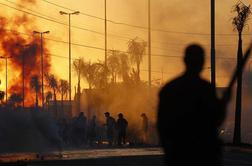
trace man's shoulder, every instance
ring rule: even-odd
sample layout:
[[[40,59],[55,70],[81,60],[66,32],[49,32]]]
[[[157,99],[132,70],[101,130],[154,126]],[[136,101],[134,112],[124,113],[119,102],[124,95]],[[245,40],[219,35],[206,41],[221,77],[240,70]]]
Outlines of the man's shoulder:
[[[179,86],[183,86],[182,85],[184,81],[182,80],[184,80],[183,76],[180,76],[168,82],[161,88],[160,93],[161,94],[173,89]]]

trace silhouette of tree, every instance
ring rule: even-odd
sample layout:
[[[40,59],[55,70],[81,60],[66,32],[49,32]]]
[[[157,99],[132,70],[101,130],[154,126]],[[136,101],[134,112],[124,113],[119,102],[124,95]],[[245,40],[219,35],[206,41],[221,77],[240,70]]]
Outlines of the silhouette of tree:
[[[144,41],[136,37],[136,38],[133,39],[128,42],[128,51],[130,55],[131,62],[134,64],[136,64],[136,70],[138,78],[137,78],[139,82],[140,80],[140,65],[143,59],[143,57],[145,54],[145,49],[147,45],[148,44]]]
[[[35,75],[31,77],[30,84],[31,87],[34,91],[36,95],[35,97],[36,101],[35,103],[35,107],[38,108],[38,96],[41,86],[41,84],[40,84],[38,75]]]
[[[87,82],[89,86],[89,89],[92,89],[94,83],[95,73],[95,65],[93,64],[89,61],[90,62],[84,63],[84,66],[82,66],[83,68],[81,71],[81,76],[86,79]]]
[[[119,59],[120,65],[118,75],[120,77],[122,77],[123,81],[123,82],[127,82],[129,79],[129,72],[130,68],[128,54],[124,53],[120,53],[119,55]]]
[[[120,61],[119,56],[120,52],[117,50],[112,50],[108,52],[110,53],[107,60],[107,64],[108,70],[111,75],[112,79],[111,77],[111,82],[114,83],[116,83],[117,79],[117,75],[119,74],[120,66]]]
[[[13,93],[12,93],[9,98],[8,101],[10,106],[14,107],[15,108],[19,106],[22,101],[22,95],[21,94]]]
[[[89,89],[92,89],[93,87],[100,88],[104,88],[107,83],[107,71],[105,67],[104,63],[100,62],[95,63],[91,63],[90,60],[88,63],[84,63],[83,70],[81,70],[81,76],[86,79],[89,85]]]
[[[93,83],[95,87],[100,89],[101,88],[105,88],[105,87],[107,84],[107,74],[108,72],[104,64],[105,63],[100,62],[96,62],[98,63],[95,63],[92,65],[94,69],[94,80],[93,80],[94,82]]]
[[[47,109],[49,109],[49,103],[52,99],[52,95],[53,96],[51,91],[48,91],[46,94],[46,99]]]
[[[80,111],[80,98],[81,94],[80,96],[81,90],[80,84],[81,78],[81,73],[85,71],[82,70],[85,70],[85,63],[83,58],[80,58],[73,61],[74,72],[75,71],[78,78],[77,93],[77,109],[79,113]]]
[[[57,96],[56,92],[57,92],[59,88],[58,86],[58,82],[55,76],[56,75],[50,74],[46,74],[45,77],[49,87],[51,88],[53,92],[54,102],[54,106],[57,111]]]
[[[240,68],[242,61],[243,54],[242,49],[242,33],[244,29],[244,28],[247,24],[247,22],[251,13],[250,9],[250,5],[248,6],[240,2],[234,6],[233,13],[234,11],[237,15],[233,18],[233,22],[232,23],[234,27],[235,31],[236,29],[238,33],[238,42],[237,61],[237,67]],[[238,73],[237,84],[236,104],[235,115],[235,125],[234,132],[233,143],[238,145],[239,144],[241,143],[241,118],[242,98],[242,73],[241,69]]]
[[[3,103],[3,101],[5,96],[5,92],[4,91],[0,91],[0,100],[2,105]]]
[[[64,96],[67,97],[67,94],[69,90],[69,86],[68,81],[60,79],[62,80],[59,81],[60,85],[59,83],[59,89],[61,96],[61,105],[63,111],[63,104]]]

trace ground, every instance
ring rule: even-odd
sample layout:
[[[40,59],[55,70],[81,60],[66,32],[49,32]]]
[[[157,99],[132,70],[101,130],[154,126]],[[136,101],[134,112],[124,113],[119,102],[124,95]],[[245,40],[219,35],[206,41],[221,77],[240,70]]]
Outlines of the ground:
[[[160,166],[164,166],[163,157],[163,151],[159,148],[128,148],[118,149],[107,149],[89,150],[67,151],[62,152],[63,156],[60,160],[58,153],[43,154],[43,157],[36,154],[35,153],[17,154],[8,154],[0,156],[1,161],[9,163],[11,160],[14,166],[15,165],[44,166],[81,166],[85,165],[92,166],[144,166],[153,166],[151,165]],[[225,148],[223,162],[225,166],[245,166],[252,165],[252,150],[248,149],[236,148]],[[23,160],[27,160],[20,162],[14,162],[16,159]],[[44,159],[43,162],[40,158]]]

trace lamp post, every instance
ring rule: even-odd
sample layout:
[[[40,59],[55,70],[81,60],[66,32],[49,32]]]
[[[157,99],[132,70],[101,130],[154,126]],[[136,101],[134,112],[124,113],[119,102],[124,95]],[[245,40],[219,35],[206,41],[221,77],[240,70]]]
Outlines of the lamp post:
[[[77,11],[69,13],[68,12],[60,11],[59,13],[62,15],[68,15],[69,19],[69,101],[71,104],[71,15],[77,15],[81,12]]]
[[[211,0],[211,82],[214,87],[216,86],[216,77],[215,56],[215,0]]]
[[[149,86],[151,89],[151,2],[152,1],[148,0],[148,67],[149,73],[148,71]]]
[[[8,58],[10,58],[12,57],[0,56],[0,59],[5,59],[5,72],[6,76],[5,74],[6,78],[5,77],[6,81],[6,89],[5,93],[6,99],[6,104],[8,100]]]
[[[34,34],[39,34],[40,36],[41,44],[40,42],[41,50],[41,81],[42,87],[41,85],[42,89],[42,110],[44,110],[44,77],[43,79],[44,75],[44,69],[43,54],[43,34],[48,34],[51,32],[49,31],[40,32],[36,31],[33,31]]]

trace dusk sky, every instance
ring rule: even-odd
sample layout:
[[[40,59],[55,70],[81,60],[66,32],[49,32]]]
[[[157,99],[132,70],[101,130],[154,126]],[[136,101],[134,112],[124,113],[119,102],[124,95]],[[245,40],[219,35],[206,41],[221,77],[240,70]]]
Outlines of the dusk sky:
[[[208,60],[209,58],[210,48],[210,1],[194,0],[187,1],[183,0],[152,0],[151,14],[152,34],[152,67],[153,71],[152,76],[152,80],[161,79],[163,69],[163,81],[169,80],[183,71],[183,65],[182,61],[183,49],[190,43],[199,43],[203,45],[206,50]],[[17,15],[21,15],[24,13],[6,6],[6,5],[32,13],[37,16],[42,16],[42,18],[37,17],[27,14],[28,17],[34,21],[28,31],[17,27],[10,27],[10,29],[21,32],[32,34],[32,30],[43,31],[49,30],[51,34],[46,34],[45,37],[51,39],[59,41],[68,42],[68,27],[54,22],[53,21],[59,22],[64,24],[68,24],[68,16],[59,14],[59,10],[70,12],[69,10],[61,8],[63,7],[79,11],[81,14],[72,16],[72,25],[78,28],[72,28],[72,42],[81,46],[72,45],[72,54],[73,58],[83,57],[87,61],[93,61],[104,60],[104,51],[98,48],[104,48],[104,8],[104,0],[19,0],[0,0],[0,4],[1,16],[7,16],[10,20]],[[147,42],[149,32],[145,29],[128,26],[124,24],[143,27],[147,27],[148,23],[147,12],[147,0],[107,0],[107,12],[108,26],[108,49],[114,49],[123,51],[127,51],[127,42],[137,36]],[[229,79],[232,70],[235,64],[236,53],[237,45],[237,33],[233,30],[232,21],[233,13],[231,13],[232,7],[238,1],[234,0],[216,0],[216,34],[217,74],[217,82],[218,86],[224,86]],[[46,40],[48,50],[52,56],[52,73],[54,73],[60,78],[68,79],[68,44],[50,40]],[[245,50],[251,36],[251,29],[252,22],[250,19],[244,31],[244,50]],[[145,57],[141,67],[141,75],[142,79],[147,80],[147,55]],[[210,75],[209,64],[207,60],[203,76],[208,79]],[[76,85],[76,75],[73,74],[73,86]],[[247,4],[252,4],[252,0],[244,0],[243,2]],[[84,80],[81,87],[88,87]],[[84,47],[86,46],[97,47],[98,49]],[[0,87],[3,88],[5,81],[4,79]],[[121,23],[125,25],[112,23],[112,21]],[[1,78],[5,75],[2,69]],[[54,21],[42,19],[47,18]],[[88,16],[87,15],[95,16],[96,18]]]

